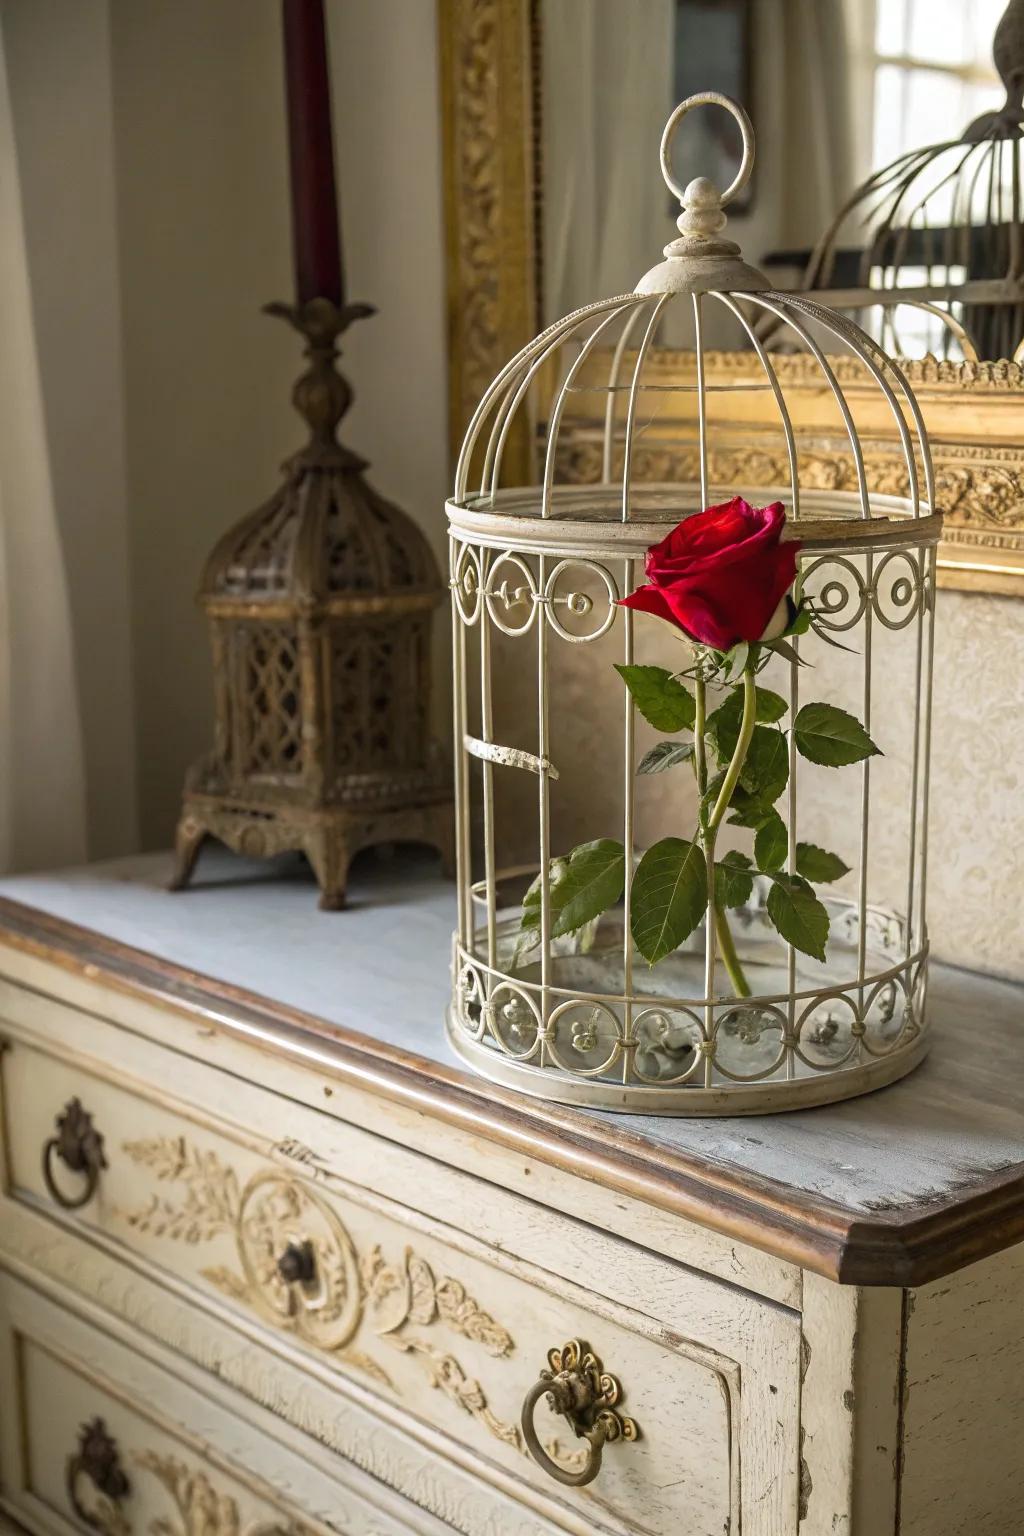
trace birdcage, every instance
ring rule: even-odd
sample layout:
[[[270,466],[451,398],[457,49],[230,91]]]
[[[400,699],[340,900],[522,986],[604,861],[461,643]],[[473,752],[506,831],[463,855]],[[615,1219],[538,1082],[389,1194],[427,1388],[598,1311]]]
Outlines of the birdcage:
[[[1024,241],[1021,161],[1024,126],[1024,0],[1010,0],[993,39],[993,59],[1007,94],[1003,107],[975,118],[959,139],[914,149],[869,176],[844,203],[810,257],[802,285],[830,305],[860,312],[882,345],[905,357],[929,352],[950,358],[1020,359],[1024,346]]]
[[[448,1037],[460,1057],[485,1076],[549,1099],[640,1112],[702,1114],[768,1111],[840,1099],[896,1079],[926,1052],[926,853],[935,548],[940,529],[922,415],[901,372],[856,325],[804,297],[777,293],[722,234],[725,206],[748,180],[754,155],[751,123],[738,105],[710,91],[687,99],[670,117],[662,143],[662,174],[682,205],[679,236],[632,293],[591,304],[549,328],[507,364],[484,395],[466,433],[449,508],[453,613],[458,929],[454,937]],[[622,602],[642,582],[647,552],[702,510],[737,496],[783,506],[743,515],[778,532],[777,560],[795,540],[799,575],[759,640],[715,647]],[[777,369],[755,329],[762,314],[777,319],[817,380],[815,432],[833,431],[853,489],[822,489],[809,473],[787,395],[793,368]],[[743,165],[724,194],[702,177],[681,188],[670,171],[669,144],[681,116],[704,103],[728,108],[743,128]],[[759,387],[774,401],[783,484],[744,483],[715,439],[725,403],[733,420]],[[502,454],[518,412],[538,412],[544,424],[541,483],[524,488],[501,487]],[[658,429],[683,391],[695,416],[695,470],[687,484],[659,479]],[[757,357],[758,382],[707,373],[705,334],[724,315]],[[693,386],[663,384],[652,349],[669,308],[692,329]],[[885,419],[899,450],[900,474],[891,493],[869,490],[868,438]],[[601,466],[595,483],[578,484],[564,427],[570,409]],[[868,383],[850,404],[842,381]]]

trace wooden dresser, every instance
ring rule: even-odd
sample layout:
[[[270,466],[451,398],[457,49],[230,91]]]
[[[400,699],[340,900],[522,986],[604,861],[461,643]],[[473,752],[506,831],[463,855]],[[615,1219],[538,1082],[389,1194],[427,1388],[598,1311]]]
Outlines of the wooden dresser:
[[[1024,1501],[1024,991],[940,967],[932,985],[938,1036],[931,1059],[908,1081],[848,1105],[773,1118],[675,1122],[569,1110],[529,1101],[466,1076],[445,1053],[443,1027],[453,895],[427,862],[357,866],[350,911],[320,914],[311,885],[209,854],[190,893],[165,893],[168,860],[155,857],[0,884],[0,1018],[4,1173],[0,1242],[0,1508],[29,1530],[54,1534],[89,1526],[122,1536],[246,1536],[331,1531],[361,1536],[456,1530],[470,1536],[631,1533],[647,1536],[1017,1536]],[[597,1477],[580,1487],[592,1449],[545,1402],[540,1371],[580,1366],[569,1378],[615,1398],[614,1384],[584,1370],[589,1351],[619,1386]]]

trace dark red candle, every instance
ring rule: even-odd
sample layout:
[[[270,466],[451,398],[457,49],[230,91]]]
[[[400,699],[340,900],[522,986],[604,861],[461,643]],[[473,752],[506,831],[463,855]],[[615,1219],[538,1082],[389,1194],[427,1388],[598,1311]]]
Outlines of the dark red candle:
[[[315,297],[324,297],[339,305],[343,302],[343,285],[338,213],[337,209],[326,41],[322,0],[283,0],[283,23],[289,141],[293,242],[298,303],[302,304]]]

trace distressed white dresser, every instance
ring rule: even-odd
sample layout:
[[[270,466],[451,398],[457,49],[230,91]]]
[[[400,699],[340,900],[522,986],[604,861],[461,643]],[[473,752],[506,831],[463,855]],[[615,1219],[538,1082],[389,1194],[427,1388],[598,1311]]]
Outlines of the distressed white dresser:
[[[31,1531],[62,1534],[84,1525],[128,1536],[250,1536],[331,1530],[360,1536],[456,1530],[474,1536],[609,1532],[667,1536],[945,1536],[1020,1532],[1024,1490],[1024,993],[1012,986],[939,969],[932,989],[939,1036],[931,1059],[905,1083],[847,1105],[772,1119],[657,1121],[547,1107],[469,1079],[444,1053],[442,1023],[453,896],[425,862],[357,868],[349,912],[319,914],[310,885],[208,855],[193,892],[169,896],[159,857],[0,885],[0,1016],[4,1169],[0,1230],[0,1508]],[[607,1438],[592,1482],[591,1443],[549,1409],[539,1380],[553,1350],[591,1417],[603,1393]],[[588,1373],[590,1352],[619,1389]]]

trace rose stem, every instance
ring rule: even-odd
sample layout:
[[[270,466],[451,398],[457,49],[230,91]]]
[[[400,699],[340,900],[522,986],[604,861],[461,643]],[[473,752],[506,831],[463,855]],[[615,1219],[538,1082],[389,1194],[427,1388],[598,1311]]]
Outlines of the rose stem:
[[[748,666],[743,673],[743,708],[738,740],[715,805],[709,817],[705,837],[705,851],[710,873],[713,868],[717,830],[724,818],[744,765],[752,737],[756,718],[756,693],[753,670]],[[716,902],[714,906],[716,935],[722,961],[737,997],[751,997],[751,990],[736,951],[732,935],[724,909]],[[702,759],[704,752],[702,707],[704,686],[701,682],[698,686],[698,719],[701,729],[699,752]]]
[[[752,992],[737,953],[731,929],[724,909],[716,901],[715,908],[715,926],[719,953],[736,995],[741,998],[749,998]]]
[[[706,706],[706,685],[704,679],[699,677],[695,679],[694,763],[699,795],[703,797],[706,790],[707,778],[705,734]]]

